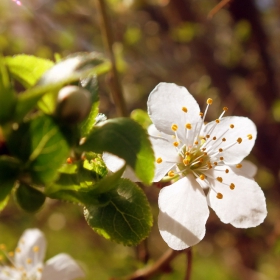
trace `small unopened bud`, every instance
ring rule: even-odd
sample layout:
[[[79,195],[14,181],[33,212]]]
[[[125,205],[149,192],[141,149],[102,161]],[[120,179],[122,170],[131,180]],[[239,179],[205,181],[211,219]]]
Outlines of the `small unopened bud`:
[[[90,111],[91,107],[91,99],[90,92],[87,90],[77,86],[65,86],[59,91],[57,99],[57,103],[56,114],[58,118],[65,122],[71,123],[72,124],[80,122],[84,120],[88,115]]]

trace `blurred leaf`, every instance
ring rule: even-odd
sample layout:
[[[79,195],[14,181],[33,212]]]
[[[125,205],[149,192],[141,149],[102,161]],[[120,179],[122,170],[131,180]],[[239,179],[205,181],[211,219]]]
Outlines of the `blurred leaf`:
[[[145,183],[149,184],[152,180],[154,175],[154,156],[152,148],[146,132],[141,126],[131,119],[125,118],[119,118],[111,120],[105,121],[102,126],[96,127],[87,138],[84,144],[79,147],[82,151],[91,151],[99,153],[103,153],[105,151],[116,155],[122,158],[135,170],[137,177]]]
[[[43,73],[54,65],[52,61],[45,59],[29,55],[17,55],[12,57],[7,57],[6,56],[5,61],[10,72],[13,77],[17,80],[22,83],[22,85],[28,88],[34,85],[43,74]]]
[[[140,28],[137,26],[128,26],[124,34],[124,39],[127,44],[132,45],[136,44],[137,43],[141,40],[142,36],[142,32]]]
[[[9,193],[10,193],[14,185],[18,175],[20,167],[20,163],[14,159],[10,157],[5,156],[1,156],[0,159],[0,210],[2,210],[5,206],[8,200]]]
[[[20,95],[17,105],[15,114],[16,114],[15,118],[20,121],[36,104],[42,97],[44,95],[51,92],[55,93],[62,87],[67,84],[71,84],[72,83],[88,77],[92,75],[98,75],[102,74],[106,72],[110,69],[110,63],[98,54],[96,53],[79,53],[71,56],[59,62],[46,72],[45,73],[34,87],[27,90]],[[52,111],[51,99],[48,99],[49,104],[45,104],[45,108],[48,112]]]
[[[69,152],[69,148],[67,140],[64,138],[64,134],[60,131],[60,127],[56,124],[53,118],[44,115],[24,123],[20,124],[18,129],[12,132],[8,140],[8,146],[11,153],[20,159],[25,163],[23,167],[25,171],[29,172],[35,182],[44,184],[51,183],[57,177],[58,173],[57,169],[65,162]]]
[[[149,129],[148,128],[152,123],[152,122],[147,112],[143,110],[139,109],[136,109],[132,111],[130,117],[139,124],[145,129]]]
[[[106,238],[129,246],[137,244],[147,237],[150,231],[152,224],[152,216],[150,207],[144,192],[134,183],[127,179],[120,179],[116,182],[117,186],[112,192],[105,193],[99,197],[99,201],[104,201],[105,205],[101,206],[91,205],[87,205],[84,211],[85,218],[89,225],[99,234]]]
[[[97,78],[94,76],[81,80],[81,85],[91,93],[92,105],[92,107],[90,113],[88,117],[80,126],[81,132],[81,136],[84,137],[88,135],[96,122],[96,118],[98,114],[99,110],[99,102],[98,89]]]
[[[15,194],[16,200],[21,208],[27,212],[35,212],[39,210],[41,208],[45,201],[45,196],[43,193],[32,187],[21,183],[17,189],[16,190]]]
[[[10,120],[13,116],[13,114],[16,102],[16,96],[9,80],[9,76],[6,68],[4,64],[3,65],[1,60],[0,65],[0,102],[1,106],[0,115],[0,123],[4,123]]]
[[[280,122],[280,99],[276,99],[278,100],[275,100],[272,106],[272,113],[275,120],[275,121]]]

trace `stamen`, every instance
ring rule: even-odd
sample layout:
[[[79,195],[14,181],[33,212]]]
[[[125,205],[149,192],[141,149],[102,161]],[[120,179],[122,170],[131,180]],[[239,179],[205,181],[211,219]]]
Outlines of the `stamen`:
[[[238,138],[237,141],[239,144],[242,142],[242,138]]]
[[[217,196],[215,196],[219,199],[222,199],[223,197],[224,196],[220,193],[217,193]]]
[[[158,164],[162,163],[162,158],[160,157],[159,158],[158,157],[156,161]]]
[[[173,145],[176,147],[180,146],[178,145],[180,144],[176,141],[172,143],[174,144]]]
[[[15,250],[16,253],[20,253],[21,251],[21,250],[18,246]]]
[[[226,140],[226,138],[222,138],[222,141],[225,142]]]
[[[223,107],[223,111],[228,111],[228,107]]]
[[[170,177],[174,177],[175,175],[174,170],[173,172],[172,170],[168,172],[168,176]]]
[[[234,127],[234,125],[232,124],[230,124],[230,128],[233,129]]]
[[[220,153],[224,151],[223,150],[222,148],[219,148],[219,151]]]
[[[227,169],[226,168],[225,173],[229,173],[229,170]]]
[[[27,264],[31,264],[32,263],[32,259],[29,258],[26,260]]]
[[[206,138],[210,138],[210,134],[209,136],[207,133]]]
[[[220,182],[222,183],[223,181],[222,177],[217,177],[216,179]]]
[[[223,161],[225,159],[222,157],[220,157],[220,160]]]
[[[211,98],[208,98],[206,103],[209,105],[212,105],[213,101]]]
[[[174,124],[172,124],[171,128],[173,131],[177,131],[178,127],[178,125]]]
[[[237,163],[236,168],[242,168],[242,164],[238,164]]]
[[[220,120],[218,119],[215,120],[216,123],[220,123]]]
[[[252,134],[248,134],[247,136],[249,140],[252,140],[253,137]]]
[[[34,246],[33,249],[34,252],[38,252],[39,251],[39,247],[38,246]]]
[[[199,176],[201,180],[204,180],[205,179],[205,175],[203,174],[202,174]]]
[[[189,160],[185,159],[183,161],[184,165],[188,165],[189,164]]]
[[[230,189],[232,190],[236,187],[235,186],[232,182],[230,185]]]
[[[217,138],[215,136],[211,139],[216,140]]]
[[[193,126],[189,123],[188,122],[185,126],[186,128],[190,130],[192,127]]]
[[[203,112],[200,112],[199,114],[202,118],[204,114],[203,113]]]
[[[186,107],[182,107],[182,111],[186,113],[188,112],[188,109]]]
[[[11,257],[13,257],[14,256],[14,252],[12,251],[7,254]]]

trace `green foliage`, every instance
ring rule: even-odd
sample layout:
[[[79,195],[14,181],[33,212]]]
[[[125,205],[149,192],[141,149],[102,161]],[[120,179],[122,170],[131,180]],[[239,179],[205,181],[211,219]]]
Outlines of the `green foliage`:
[[[148,128],[152,123],[152,122],[147,112],[143,110],[139,109],[136,109],[131,112],[131,118],[139,124],[145,129],[149,129]]]
[[[123,118],[116,119],[105,121],[101,126],[95,128],[87,138],[84,144],[80,145],[80,149],[88,151],[94,151],[101,154],[104,151],[114,154],[126,160],[127,164],[131,166],[135,171],[139,179],[148,184],[152,181],[154,172],[154,158],[153,151],[146,132],[141,126],[131,119]]]
[[[15,192],[15,195],[17,202],[21,208],[27,212],[35,212],[39,210],[44,203],[45,201],[45,195],[41,192],[37,190],[26,184],[21,183],[18,187]]]
[[[108,239],[127,245],[135,245],[145,238],[146,238],[152,225],[152,214],[146,197],[140,188],[134,183],[126,179],[120,179],[115,182],[116,186],[112,191],[105,193],[99,197],[99,201],[103,204],[99,206],[95,205],[90,205],[86,206],[84,213],[86,219],[89,225],[98,233]]]

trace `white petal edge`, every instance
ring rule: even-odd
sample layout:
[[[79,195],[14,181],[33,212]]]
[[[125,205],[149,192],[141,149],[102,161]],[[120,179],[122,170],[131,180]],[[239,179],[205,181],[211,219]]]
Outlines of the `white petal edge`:
[[[207,204],[206,198],[202,189],[193,177],[184,177],[171,185],[162,189],[159,194],[159,208],[160,210],[158,220],[159,231],[162,237],[169,247],[175,250],[182,250],[194,245],[201,241],[205,234],[205,225],[209,215],[209,210]]]
[[[24,231],[18,242],[17,248],[20,250],[16,250],[15,255],[15,263],[17,267],[24,267],[27,271],[31,271],[32,270],[43,262],[45,256],[46,246],[46,240],[44,234],[38,229],[29,229]],[[31,259],[32,260],[31,264],[27,265],[27,259]]]
[[[223,194],[223,199],[218,199],[215,192],[210,189],[207,198],[208,204],[216,213],[222,222],[229,223],[238,228],[248,228],[257,226],[262,223],[267,215],[266,202],[264,194],[260,187],[254,180],[242,176],[238,176],[232,172],[227,176],[223,176],[223,183],[220,183],[216,180],[212,182],[216,192],[219,192]],[[221,173],[213,171],[213,175],[216,179]],[[232,191],[228,185],[233,182],[235,187]]]
[[[250,161],[246,160],[244,160],[240,163],[242,166],[241,168],[237,168],[236,165],[229,166],[230,168],[235,174],[246,177],[247,178],[254,178],[257,172],[257,166]]]
[[[104,152],[102,156],[102,158],[106,165],[109,170],[113,172],[116,172],[122,168],[125,164],[125,160],[115,155],[105,152]],[[127,178],[133,181],[134,182],[139,182],[142,180],[138,179],[138,178],[133,170],[130,166],[127,166],[122,176],[123,178]]]
[[[85,274],[75,260],[72,259],[69,255],[62,253],[61,253],[52,258],[47,261],[43,271],[42,278],[42,280],[70,280],[82,277],[85,277]]]
[[[199,107],[194,97],[190,94],[186,88],[172,83],[159,83],[151,93],[150,93],[147,104],[148,106],[148,113],[153,123],[159,131],[168,134],[175,134],[171,129],[172,124],[178,124],[178,130],[177,132],[180,139],[185,139],[185,123],[191,123],[191,124],[199,122],[201,120]],[[182,107],[186,107],[188,111],[186,114],[183,110],[182,112]]]
[[[215,136],[217,139],[216,141],[210,140],[213,148],[216,147],[216,151],[220,148],[225,149],[222,153],[218,154],[223,157],[224,161],[227,165],[240,163],[250,152],[252,149],[256,140],[257,132],[255,124],[249,119],[245,117],[238,117],[234,116],[232,117],[226,117],[222,118],[218,124],[214,121],[207,124],[204,129],[204,135],[208,134],[212,137],[208,138],[211,139]],[[240,145],[237,141],[238,137],[242,139]],[[252,139],[250,141],[248,138],[249,133],[252,135]],[[231,144],[235,144],[226,150],[225,148]],[[234,124],[234,128],[230,128],[230,124]],[[212,127],[215,126],[214,130],[210,133]],[[222,137],[226,139],[226,141],[222,141]]]

